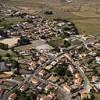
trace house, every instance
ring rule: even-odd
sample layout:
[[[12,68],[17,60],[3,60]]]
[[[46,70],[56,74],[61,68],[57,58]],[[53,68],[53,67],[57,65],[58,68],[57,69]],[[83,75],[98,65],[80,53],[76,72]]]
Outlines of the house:
[[[34,61],[33,61],[29,63],[29,70],[35,70],[37,68],[36,64],[38,64]]]
[[[39,80],[34,77],[33,78],[32,76],[31,81],[34,85],[38,85],[39,84]]]
[[[0,40],[3,39],[3,38],[0,34]]]
[[[45,67],[46,70],[51,70],[53,67],[51,64]]]
[[[20,54],[18,55],[25,55],[23,56],[27,55],[30,55],[31,53],[31,49],[33,49],[33,46],[30,44],[26,45],[20,46],[14,48],[14,51],[18,53]]]
[[[28,87],[25,83],[24,85],[20,87],[20,91],[23,92],[27,90],[28,88]]]
[[[9,72],[2,72],[5,74],[9,76],[9,75],[13,75],[15,73],[11,71]]]
[[[94,46],[94,47],[99,49],[100,47],[100,43],[96,43]]]
[[[72,74],[73,73],[75,72],[75,68],[71,65],[68,66],[68,67]]]
[[[10,71],[10,69],[6,64],[4,61],[2,62],[0,62],[0,72],[5,72]]]
[[[86,40],[87,44],[91,44],[94,45],[97,41],[98,43],[98,39],[95,38],[97,37],[95,37],[91,35],[92,36],[88,36]]]
[[[78,73],[75,73],[75,78],[80,78],[82,76]]]
[[[57,76],[52,75],[47,79],[50,81],[54,82],[54,83],[58,81],[59,79],[59,77]]]
[[[0,97],[3,96],[3,95],[5,91],[6,90],[0,87]]]
[[[100,90],[100,80],[98,76],[92,76],[92,81],[94,86],[99,90]]]
[[[44,97],[43,100],[55,100],[56,99],[56,95],[54,93],[50,93],[50,94]]]
[[[84,53],[80,53],[82,54],[79,54],[79,56],[81,59],[87,56],[88,55]]]
[[[91,99],[91,98],[90,94],[84,91],[84,92],[81,93],[81,100],[86,99],[92,100]]]
[[[17,96],[17,94],[16,93],[12,93],[8,98],[8,100],[16,100]]]
[[[43,91],[46,85],[45,83],[41,83],[38,87],[37,85],[37,89],[40,91]]]
[[[95,82],[99,79],[98,76],[92,76],[92,82]]]
[[[78,85],[78,86],[82,85],[83,80],[80,76],[80,78],[76,78],[74,82],[76,82],[74,83]]]
[[[95,81],[94,85],[100,92],[100,81],[96,82]]]
[[[67,91],[69,93],[71,93],[72,89],[66,82],[64,85],[63,83],[63,89]]]
[[[44,90],[47,92],[48,91],[51,89],[56,88],[53,84],[48,84],[45,88]]]
[[[40,55],[39,59],[41,63],[45,63],[45,62],[47,59],[47,57],[41,56]]]
[[[46,71],[45,70],[41,70],[38,74],[40,76],[42,76],[46,75]]]
[[[49,51],[53,49],[53,47],[47,44],[42,45],[38,46],[35,48],[40,51],[41,50],[45,50]]]
[[[51,64],[53,66],[57,64],[57,61],[52,61]]]
[[[32,50],[32,49],[36,49],[40,51],[40,50],[44,50],[48,49],[48,51],[51,47],[49,49],[49,45],[47,44],[46,43],[44,40],[40,39],[38,40],[31,41],[31,44],[19,46],[14,48],[14,51],[18,52],[20,55],[30,55]]]
[[[0,79],[12,78],[10,77],[14,74],[12,72],[8,73],[9,72],[5,72],[0,74]]]
[[[87,68],[85,65],[84,68],[82,67],[85,72],[93,72],[93,69]]]
[[[100,56],[98,56],[94,59],[96,59],[96,63],[100,64]]]

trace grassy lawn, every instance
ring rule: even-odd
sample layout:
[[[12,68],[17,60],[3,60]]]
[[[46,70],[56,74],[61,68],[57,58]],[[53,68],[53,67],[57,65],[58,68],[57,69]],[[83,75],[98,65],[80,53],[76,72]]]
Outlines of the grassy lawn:
[[[64,41],[60,38],[57,38],[54,40],[49,41],[49,43],[47,43],[53,47],[58,47],[64,45]]]
[[[1,22],[0,21],[0,25],[1,27],[7,25],[16,24],[21,21],[25,21],[21,18],[17,17],[11,17],[7,18]]]
[[[99,74],[100,72],[100,67],[99,65],[96,69],[98,72]]]
[[[100,93],[96,93],[94,94],[95,96],[95,100],[100,100]]]
[[[10,50],[4,50],[0,49],[0,55],[4,56],[4,55],[8,53],[12,55],[14,55],[14,53]]]
[[[98,19],[87,19],[83,20],[79,19],[80,20],[71,20],[74,22],[80,33],[91,34],[96,36],[100,36],[100,20]]]
[[[8,57],[6,57],[6,53],[7,55],[9,53],[11,56],[11,58],[17,60],[18,59],[16,55],[17,54],[15,54],[10,50],[4,50],[0,49],[0,55],[1,55],[3,59],[8,59]]]

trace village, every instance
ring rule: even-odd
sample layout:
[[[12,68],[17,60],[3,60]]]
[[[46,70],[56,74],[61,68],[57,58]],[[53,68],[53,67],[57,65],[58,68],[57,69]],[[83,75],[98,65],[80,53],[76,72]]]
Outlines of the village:
[[[37,15],[31,15],[27,13],[24,13],[20,11],[9,9],[9,10],[5,12],[5,14],[6,18],[11,17],[17,17],[23,19],[23,21],[19,21],[18,23],[14,24],[7,25],[0,27],[0,100],[85,100],[94,100],[94,97],[95,98],[93,93],[99,93],[100,91],[100,39],[94,36],[90,35],[88,35],[80,34],[75,26],[72,22],[60,19],[46,19],[41,16]]]

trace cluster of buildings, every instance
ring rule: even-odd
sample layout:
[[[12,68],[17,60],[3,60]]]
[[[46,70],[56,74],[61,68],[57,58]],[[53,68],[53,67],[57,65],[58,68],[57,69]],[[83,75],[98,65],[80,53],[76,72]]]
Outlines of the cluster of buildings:
[[[24,18],[28,21],[24,22],[20,22],[16,25],[11,25],[10,29],[6,29],[7,35],[12,38],[12,37],[16,37],[25,36],[31,41],[31,44],[24,45],[18,46],[14,46],[12,51],[14,52],[16,56],[15,57],[17,62],[17,66],[14,68],[11,67],[13,66],[12,62],[8,63],[5,62],[8,60],[1,60],[2,58],[0,60],[0,99],[3,100],[15,100],[19,99],[21,94],[27,94],[32,93],[31,97],[32,95],[33,100],[78,100],[76,99],[81,100],[85,98],[87,99],[91,99],[91,91],[98,92],[100,91],[100,41],[94,37],[93,36],[77,35],[78,34],[75,27],[71,22],[66,21],[57,19],[53,20],[44,19],[43,17],[24,14],[19,12],[13,12],[10,16],[15,16]],[[68,41],[72,45],[67,48],[63,46],[64,47],[59,47],[59,50],[51,46],[47,43],[47,40],[50,40],[63,35],[61,34],[65,35],[65,36],[64,40]],[[7,59],[13,59],[9,57],[8,57]],[[69,35],[71,36],[66,38],[66,36],[70,36]],[[35,96],[34,98],[33,96],[34,94]]]
[[[9,13],[8,16],[13,17],[20,17],[24,19],[24,22],[19,22],[15,25],[10,25],[12,26],[8,29],[4,31],[6,31],[5,35],[6,33],[10,36],[14,36],[25,35],[29,37],[31,39],[40,39],[38,38],[47,39],[51,39],[53,37],[57,37],[64,34],[67,35],[73,35],[78,34],[78,32],[76,28],[73,23],[65,20],[57,19],[44,19],[43,17],[36,15],[30,15],[26,13],[24,13],[17,11],[8,10]]]

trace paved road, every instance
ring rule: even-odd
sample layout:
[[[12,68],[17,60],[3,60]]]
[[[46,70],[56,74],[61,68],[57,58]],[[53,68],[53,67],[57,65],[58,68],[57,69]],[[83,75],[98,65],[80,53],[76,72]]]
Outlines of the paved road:
[[[91,50],[88,46],[87,44],[88,44],[84,39],[83,37],[72,37],[72,39],[76,39],[82,42],[86,49],[91,52]]]
[[[87,46],[87,42],[82,38],[80,39],[79,39],[84,45],[87,50],[90,51],[92,50]]]

